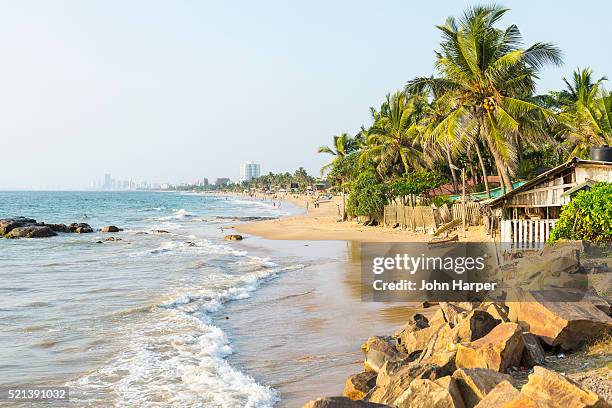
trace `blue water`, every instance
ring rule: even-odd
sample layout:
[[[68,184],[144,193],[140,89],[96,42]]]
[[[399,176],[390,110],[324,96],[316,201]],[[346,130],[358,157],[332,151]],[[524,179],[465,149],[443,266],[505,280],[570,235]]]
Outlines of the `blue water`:
[[[285,271],[299,269],[301,265],[255,255],[241,243],[228,242],[223,239],[233,221],[221,217],[247,216],[276,217],[289,214],[291,207],[276,208],[272,203],[205,195],[158,192],[0,192],[0,218],[24,216],[50,223],[86,222],[96,229],[111,224],[124,229],[121,233],[61,234],[56,237],[40,239],[0,240],[0,386],[32,384],[70,386],[72,406],[268,407],[278,402],[278,393],[228,364],[226,358],[232,351],[227,335],[214,324],[214,319],[228,301],[245,301],[255,289]],[[121,240],[105,241],[110,235]]]

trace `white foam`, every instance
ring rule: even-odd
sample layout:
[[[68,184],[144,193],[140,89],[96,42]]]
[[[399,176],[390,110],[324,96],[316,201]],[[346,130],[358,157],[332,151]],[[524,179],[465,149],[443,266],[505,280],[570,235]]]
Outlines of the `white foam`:
[[[194,215],[191,212],[187,211],[184,209],[178,209],[180,210],[176,210],[174,215],[173,218],[180,219],[191,217]]]
[[[97,403],[121,407],[237,407],[260,408],[272,407],[280,399],[276,390],[258,383],[253,378],[231,366],[225,359],[232,351],[228,338],[221,329],[213,325],[210,314],[219,311],[227,302],[247,298],[263,282],[275,277],[279,272],[301,268],[302,264],[281,268],[266,258],[248,257],[241,263],[261,265],[259,270],[240,275],[216,274],[214,281],[217,291],[210,286],[177,294],[168,301],[151,310],[152,315],[135,324],[128,342],[129,348],[108,365],[71,383],[71,398],[76,401],[92,404]]]

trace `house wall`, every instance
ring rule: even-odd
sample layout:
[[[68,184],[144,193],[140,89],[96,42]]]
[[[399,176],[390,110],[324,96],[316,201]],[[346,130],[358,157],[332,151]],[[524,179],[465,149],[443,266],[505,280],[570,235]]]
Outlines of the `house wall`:
[[[585,165],[576,167],[575,171],[576,177],[576,181],[578,184],[583,182],[588,179],[599,182],[600,181],[612,182],[612,166],[594,165]]]
[[[571,168],[551,179],[543,180],[539,184],[532,186],[529,190],[515,194],[508,199],[505,207],[540,207],[561,206],[565,204],[569,201],[569,197],[560,196],[567,190],[575,185],[575,169]]]

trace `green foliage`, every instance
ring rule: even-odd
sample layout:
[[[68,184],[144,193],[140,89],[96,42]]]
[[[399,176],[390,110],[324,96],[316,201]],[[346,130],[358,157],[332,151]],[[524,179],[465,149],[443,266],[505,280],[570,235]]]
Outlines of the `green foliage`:
[[[440,207],[445,204],[450,205],[448,206],[452,205],[452,201],[449,195],[440,195],[432,198],[432,205],[433,203],[436,207]]]
[[[549,241],[554,242],[561,239],[601,241],[608,241],[612,240],[612,183],[601,182],[592,186],[590,190],[586,190],[580,191],[572,201],[562,208],[561,216],[550,236]]]
[[[406,174],[391,181],[390,186],[390,194],[392,197],[417,196],[434,188],[438,187],[447,181],[445,179],[436,173],[432,172],[415,172]]]
[[[348,198],[347,207],[348,213],[353,216],[374,216],[382,213],[385,205],[387,204],[387,186],[379,180],[379,178],[372,171],[366,171],[358,175],[352,185],[351,193]]]

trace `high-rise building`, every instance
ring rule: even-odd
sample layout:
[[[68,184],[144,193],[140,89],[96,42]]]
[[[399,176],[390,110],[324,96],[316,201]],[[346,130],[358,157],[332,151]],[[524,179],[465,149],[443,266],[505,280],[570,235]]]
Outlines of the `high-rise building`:
[[[251,161],[245,163],[240,166],[240,182],[247,182],[251,180],[260,176],[260,165],[255,163]]]
[[[112,187],[112,181],[111,174],[106,173],[104,178],[103,189],[111,189]]]

